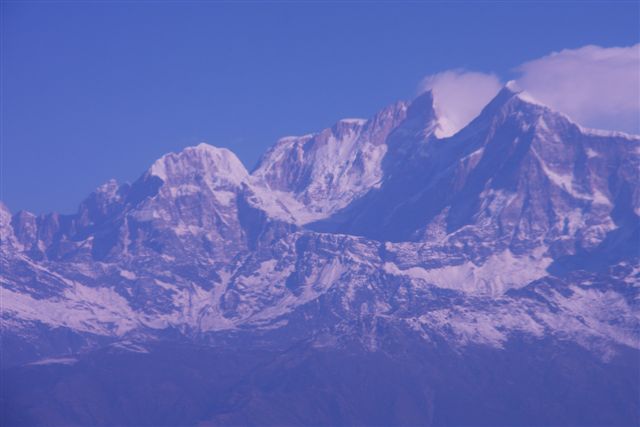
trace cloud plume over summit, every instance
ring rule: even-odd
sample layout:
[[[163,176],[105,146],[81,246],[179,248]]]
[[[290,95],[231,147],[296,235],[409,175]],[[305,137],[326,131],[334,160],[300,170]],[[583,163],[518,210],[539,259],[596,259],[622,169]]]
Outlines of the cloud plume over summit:
[[[421,83],[420,92],[432,90],[435,102],[435,108],[439,118],[439,128],[436,136],[443,137],[450,136],[470,122],[495,95],[502,86],[497,76],[480,72],[475,72],[458,69],[446,71],[425,77]]]
[[[516,68],[522,75],[517,79],[520,86],[539,100],[553,108],[566,114],[579,123],[590,127],[624,131],[636,133],[640,132],[640,43],[633,46],[605,48],[591,45],[576,49],[566,49],[523,64]]]
[[[524,63],[515,67],[518,86],[540,101],[553,109],[566,114],[581,125],[594,128],[640,133],[640,44],[627,47],[612,47],[608,48],[591,45],[575,49],[566,49]],[[432,89],[436,102],[436,109],[441,118],[439,136],[450,136],[471,121],[498,91],[501,85],[499,77],[493,74],[456,69],[442,72],[425,77],[419,87],[420,92]]]

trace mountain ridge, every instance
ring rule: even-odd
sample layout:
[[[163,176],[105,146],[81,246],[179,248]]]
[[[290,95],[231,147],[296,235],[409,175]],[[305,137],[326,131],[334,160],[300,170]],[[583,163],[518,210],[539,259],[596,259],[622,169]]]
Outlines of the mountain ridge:
[[[147,388],[165,374],[151,370],[169,360],[195,385],[193,400],[173,402],[193,417],[193,423],[245,423],[247,419],[297,424],[281,409],[282,399],[296,401],[294,412],[305,413],[306,404],[290,395],[292,389],[327,403],[316,416],[346,424],[366,419],[366,414],[397,375],[416,388],[399,407],[379,415],[392,424],[406,420],[423,425],[457,417],[445,378],[453,379],[455,394],[491,392],[491,376],[458,376],[467,361],[498,359],[510,371],[496,381],[526,401],[526,391],[513,386],[515,377],[538,388],[534,372],[519,372],[514,361],[528,353],[555,357],[528,362],[551,372],[566,373],[565,351],[575,355],[575,371],[588,368],[599,372],[594,378],[562,374],[561,387],[577,387],[595,380],[601,389],[584,391],[585,406],[575,405],[567,426],[587,413],[611,424],[638,421],[631,397],[640,387],[626,379],[640,353],[640,250],[640,137],[588,131],[507,86],[464,128],[448,138],[437,138],[438,120],[429,91],[409,103],[397,102],[367,120],[344,120],[318,133],[280,139],[250,173],[230,150],[202,144],[160,157],[132,184],[105,183],[83,201],[74,215],[13,213],[0,204],[1,332],[3,340],[3,370],[13,379],[49,371],[58,378],[52,383],[35,381],[34,392],[58,396],[51,384],[65,384],[79,401],[92,382],[66,383],[65,371],[105,382],[101,369],[113,363],[133,364],[150,376],[130,389]],[[224,364],[235,363],[240,377],[231,379],[215,407],[195,410],[207,385],[185,373],[200,369],[223,379],[227,374],[192,356],[187,363],[174,357],[192,346]],[[3,390],[2,399],[38,422],[53,414],[64,424],[87,424],[87,410],[62,404],[63,412],[44,403],[34,412],[23,406],[35,396],[13,384],[17,398]],[[554,404],[542,391],[531,398],[531,408],[511,414],[500,394],[476,418],[492,423],[492,408],[500,408],[500,423],[511,424]],[[364,361],[369,373],[390,372],[360,401],[346,393],[366,378],[334,375],[342,364]],[[148,423],[131,408],[103,416],[113,424]],[[592,410],[609,393],[622,393],[624,400],[608,403],[611,414],[598,418]],[[328,389],[343,398],[337,402],[314,388],[329,365]],[[302,379],[280,390],[280,377],[291,367]],[[427,375],[410,382],[401,362]],[[137,359],[150,361],[148,367],[138,365]],[[238,361],[226,354],[235,348]],[[183,384],[183,376],[170,383]]]

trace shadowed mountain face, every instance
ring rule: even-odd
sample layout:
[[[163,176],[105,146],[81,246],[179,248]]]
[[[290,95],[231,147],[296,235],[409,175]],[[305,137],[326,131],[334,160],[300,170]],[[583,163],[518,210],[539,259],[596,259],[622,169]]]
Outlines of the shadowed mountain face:
[[[449,138],[437,139],[438,120],[429,91],[409,103],[395,103],[368,120],[346,119],[317,134],[281,139],[249,173],[231,151],[203,144],[161,157],[133,184],[106,183],[81,203],[76,215],[14,213],[0,204],[2,328],[2,425],[637,425],[640,421],[640,336],[640,137],[585,129],[507,86],[468,126]]]

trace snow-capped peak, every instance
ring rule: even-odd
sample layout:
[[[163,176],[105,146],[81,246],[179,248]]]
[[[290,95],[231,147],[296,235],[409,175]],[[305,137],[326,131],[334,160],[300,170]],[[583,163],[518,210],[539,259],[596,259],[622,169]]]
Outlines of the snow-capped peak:
[[[364,125],[367,121],[367,119],[359,118],[345,118],[339,120],[339,124],[340,123],[355,125]]]
[[[410,138],[417,137],[421,139],[430,135],[436,130],[438,118],[434,106],[433,92],[429,90],[414,98],[409,104],[399,103],[395,105],[402,113],[403,119],[398,129],[393,132]]]
[[[636,135],[618,131],[605,130],[588,128],[579,124],[565,113],[554,110],[552,107],[540,101],[533,95],[527,91],[522,89],[514,79],[505,84],[503,91],[507,91],[512,93],[514,97],[528,104],[535,105],[546,109],[554,113],[563,117],[577,127],[582,134],[603,137],[617,137],[632,140],[636,140],[640,139],[640,135]]]
[[[239,185],[247,179],[248,173],[246,169],[242,163],[233,152],[225,148],[217,147],[205,143],[201,143],[193,147],[188,147],[179,153],[170,153],[163,156],[154,163],[149,170],[149,174],[157,177],[161,179],[165,182],[171,181],[173,177],[181,177],[187,174],[199,173],[227,181],[235,185]]]
[[[297,137],[282,138],[265,154],[252,174],[254,186],[263,186],[282,195],[287,206],[291,206],[291,199],[305,207],[304,215],[296,215],[296,222],[300,224],[327,217],[370,190],[378,187],[383,177],[382,161],[387,152],[387,137],[407,118],[408,112],[406,103],[399,102],[382,110],[369,119],[349,118],[340,120],[331,127],[314,134]],[[430,100],[418,100],[413,102],[412,119],[414,134],[418,129],[423,129],[432,113]]]
[[[504,88],[514,93],[515,94],[521,92],[522,90],[518,84],[516,80],[509,80],[504,86]]]
[[[117,194],[120,187],[118,183],[115,179],[109,179],[108,181],[96,188],[95,193],[108,200],[114,200],[117,198]]]
[[[504,89],[511,92],[514,96],[523,101],[529,104],[537,105],[545,108],[549,108],[547,105],[541,102],[528,92],[521,88],[519,84],[515,80],[511,80],[505,84]]]

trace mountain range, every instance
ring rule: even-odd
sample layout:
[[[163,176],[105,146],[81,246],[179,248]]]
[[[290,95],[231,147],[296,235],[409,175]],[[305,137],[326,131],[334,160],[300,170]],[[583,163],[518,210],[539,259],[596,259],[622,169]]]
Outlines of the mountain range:
[[[250,172],[230,150],[203,144],[161,157],[132,184],[109,181],[87,196],[74,215],[14,213],[0,203],[2,425],[205,425],[639,425],[640,415],[640,136],[586,129],[508,83],[470,123],[450,137],[438,137],[445,119],[436,113],[437,98],[428,90],[410,102],[396,102],[368,119],[344,119],[317,133],[279,139]]]

